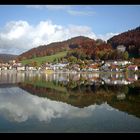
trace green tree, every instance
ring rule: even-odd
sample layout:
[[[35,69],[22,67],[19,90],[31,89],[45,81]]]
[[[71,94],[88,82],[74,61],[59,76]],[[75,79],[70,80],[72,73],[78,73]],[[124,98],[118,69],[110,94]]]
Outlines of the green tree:
[[[87,66],[89,63],[89,61],[85,59],[84,61]]]
[[[129,57],[129,54],[126,50],[123,55],[123,56],[126,61]]]
[[[76,63],[77,62],[77,58],[73,56],[70,56],[68,59],[68,61],[72,63]]]
[[[54,63],[58,63],[58,59],[56,57],[53,61]]]

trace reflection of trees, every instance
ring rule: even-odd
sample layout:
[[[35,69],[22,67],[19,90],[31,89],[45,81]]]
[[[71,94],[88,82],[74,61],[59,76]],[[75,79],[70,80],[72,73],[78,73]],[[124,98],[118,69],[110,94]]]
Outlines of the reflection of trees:
[[[61,101],[72,105],[78,107],[84,107],[95,104],[101,104],[105,102],[106,102],[113,107],[119,109],[120,111],[124,111],[128,113],[132,114],[138,117],[140,117],[140,95],[138,91],[137,93],[137,87],[139,90],[139,86],[136,86],[136,89],[135,89],[134,85],[128,85],[130,86],[122,85],[124,86],[116,85],[105,85],[107,84],[101,85],[80,83],[75,81],[66,82],[54,81],[53,81],[51,85],[50,82],[45,82],[44,84],[39,82],[40,84],[31,83],[30,81],[29,81],[25,83],[19,83],[18,86],[32,94],[43,97],[46,97],[52,100],[59,101]],[[122,100],[118,100],[117,97],[118,94],[124,94],[126,95],[124,99]],[[134,95],[133,93],[136,90],[136,91]]]
[[[83,107],[91,105],[97,103],[95,104],[100,104],[107,101],[109,97],[108,95],[114,95],[112,91],[108,94],[107,95],[106,91],[98,86],[94,85],[83,85],[85,84],[78,85],[72,88],[69,87],[69,85],[67,85],[68,87],[66,91],[60,90],[58,89],[60,88],[52,87],[43,87],[38,85],[31,84],[30,82],[28,83],[19,83],[18,86],[23,89],[27,91],[32,94],[43,97],[45,97],[49,98],[53,100],[65,102],[74,106],[81,107]],[[62,83],[57,85],[61,86],[60,85],[63,87],[61,84],[63,83],[59,82],[57,83]],[[55,85],[56,87],[56,83],[52,85]],[[47,81],[46,84],[47,86]],[[75,82],[74,84],[76,84]]]
[[[71,83],[68,84],[68,86],[66,85],[68,91],[71,92],[71,91],[77,93],[83,93],[87,92],[91,93],[95,93],[99,91],[100,92],[104,92],[109,93],[111,92],[115,94],[122,93],[127,94],[129,89],[128,86],[124,85],[105,85],[107,84],[102,85],[94,84],[96,83],[90,84],[85,84],[87,85],[83,84],[80,84],[82,85],[76,84],[74,81],[74,87],[73,85],[71,86],[70,87]]]
[[[133,83],[130,85],[129,86],[129,93],[132,94],[136,94],[136,95],[140,93],[140,80],[138,81],[137,81]]]
[[[83,94],[90,93],[92,94],[100,92],[111,93],[117,94],[120,93],[127,94],[129,91],[129,89],[127,85],[112,85],[102,84],[104,85],[100,84],[94,83],[86,80],[85,82],[75,81],[71,80],[66,82],[64,81],[54,81],[56,80],[48,81],[35,79],[32,81],[26,81],[25,84],[29,84],[33,85],[37,87],[47,88],[49,90],[56,90],[56,92],[61,91],[67,92],[69,94]]]
[[[127,112],[129,114],[136,115],[134,116],[140,117],[140,94],[137,95],[127,94],[126,98],[124,99],[126,100],[120,100],[122,101],[117,100],[113,101],[111,100],[108,102],[111,106],[120,110],[121,111]]]

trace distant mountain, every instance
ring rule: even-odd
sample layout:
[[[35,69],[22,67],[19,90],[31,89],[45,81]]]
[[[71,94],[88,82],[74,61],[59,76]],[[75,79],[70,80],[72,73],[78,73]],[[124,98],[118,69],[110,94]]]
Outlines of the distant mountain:
[[[77,49],[81,50],[87,53],[92,54],[90,53],[97,50],[97,46],[102,50],[104,50],[104,48],[105,47],[105,49],[111,49],[111,46],[107,46],[104,42],[100,40],[96,40],[96,41],[93,39],[87,37],[81,36],[77,36],[79,37],[76,37],[69,39],[65,41],[52,43],[51,44],[38,46],[37,48],[33,48],[28,51],[23,53],[17,57],[18,60],[29,59],[37,57],[39,57],[55,54],[55,53],[68,50]],[[101,45],[99,44],[105,44],[105,46],[99,46]]]
[[[127,48],[126,49],[132,57],[140,57],[140,26],[132,30],[130,30],[128,31],[115,36],[114,36],[107,41],[107,43],[110,43],[111,44],[113,48],[115,48],[119,45],[123,45]]]
[[[16,59],[17,55],[7,54],[0,54],[0,62],[4,62],[5,63],[10,61],[8,60],[11,60]]]

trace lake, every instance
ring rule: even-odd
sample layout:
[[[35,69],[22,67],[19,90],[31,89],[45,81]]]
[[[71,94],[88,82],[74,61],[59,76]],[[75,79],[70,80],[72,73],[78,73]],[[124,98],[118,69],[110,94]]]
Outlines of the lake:
[[[88,133],[99,132],[140,132],[140,82],[139,75],[132,73],[77,73],[73,74],[67,73],[59,73],[49,74],[33,72],[10,72],[2,71],[0,74],[0,132],[45,132],[62,132],[67,133],[72,132],[79,133],[90,132]]]

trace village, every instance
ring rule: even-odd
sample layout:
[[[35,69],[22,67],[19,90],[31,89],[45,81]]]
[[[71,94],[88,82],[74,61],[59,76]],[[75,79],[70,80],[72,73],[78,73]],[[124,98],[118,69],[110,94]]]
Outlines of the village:
[[[8,63],[0,63],[0,71],[5,71],[9,70],[16,71],[33,71],[50,72],[119,72],[134,71],[134,72],[139,70],[139,67],[131,62],[126,60],[125,61],[119,60],[121,61],[114,60],[116,61],[111,60],[103,61],[93,61],[86,65],[85,64],[83,65],[77,63],[73,63],[73,64],[64,62],[62,63],[45,63],[38,67],[37,66],[27,65],[29,64],[23,65],[22,63],[18,62],[15,61],[17,60],[12,60]],[[84,62],[85,61],[81,62],[84,63]]]

